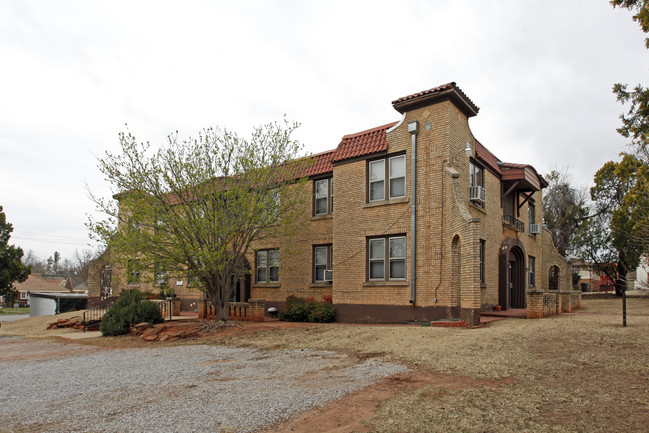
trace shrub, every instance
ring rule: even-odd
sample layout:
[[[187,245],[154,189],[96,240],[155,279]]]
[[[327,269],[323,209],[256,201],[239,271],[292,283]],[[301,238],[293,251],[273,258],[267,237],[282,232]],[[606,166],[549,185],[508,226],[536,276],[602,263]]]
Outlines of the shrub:
[[[290,296],[286,298],[285,309],[279,314],[280,320],[286,321],[297,322],[303,322],[307,320],[308,313],[307,312],[307,307],[305,299],[294,296]]]
[[[309,303],[308,308],[308,321],[318,323],[326,323],[333,322],[335,317],[335,307],[331,303],[321,302],[314,302]]]
[[[311,298],[305,299],[294,296],[290,296],[286,299],[285,308],[280,314],[280,319],[284,321],[303,322],[309,322],[324,323],[333,322],[335,315],[335,307],[329,302],[320,302],[316,301]]]
[[[143,322],[156,323],[164,322],[158,304],[145,299],[146,295],[138,290],[133,289],[124,291],[116,302],[104,315],[100,324],[100,330],[104,336],[113,336],[127,334],[130,329],[130,325]]]

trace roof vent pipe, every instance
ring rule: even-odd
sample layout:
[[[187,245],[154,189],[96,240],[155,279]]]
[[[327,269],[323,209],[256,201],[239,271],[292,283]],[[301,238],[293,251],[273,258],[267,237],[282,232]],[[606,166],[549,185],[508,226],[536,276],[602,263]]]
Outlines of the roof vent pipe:
[[[416,202],[416,151],[417,137],[419,126],[417,121],[408,122],[408,131],[411,135],[411,277],[411,292],[410,303],[415,305],[416,295],[416,209],[417,211]]]

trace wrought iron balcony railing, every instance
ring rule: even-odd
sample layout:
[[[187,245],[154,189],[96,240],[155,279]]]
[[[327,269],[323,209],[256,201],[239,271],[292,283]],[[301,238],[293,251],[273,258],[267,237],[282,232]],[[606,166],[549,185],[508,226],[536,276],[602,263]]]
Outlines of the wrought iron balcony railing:
[[[515,230],[519,232],[524,232],[525,228],[525,226],[523,222],[515,218],[514,216],[510,215],[504,215],[503,218],[503,224],[514,229]]]

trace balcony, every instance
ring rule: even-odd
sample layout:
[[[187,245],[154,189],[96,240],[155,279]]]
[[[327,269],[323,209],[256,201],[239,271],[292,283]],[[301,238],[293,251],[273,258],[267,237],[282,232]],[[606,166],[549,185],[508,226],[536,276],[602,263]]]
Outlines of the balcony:
[[[503,218],[503,225],[507,226],[519,232],[524,232],[525,230],[525,224],[511,215],[504,215]]]

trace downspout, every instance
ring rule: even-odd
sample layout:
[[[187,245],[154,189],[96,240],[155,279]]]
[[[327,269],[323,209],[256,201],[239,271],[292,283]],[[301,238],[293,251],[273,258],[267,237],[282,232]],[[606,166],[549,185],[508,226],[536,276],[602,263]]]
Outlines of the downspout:
[[[414,306],[416,298],[416,212],[417,208],[416,201],[416,151],[418,127],[418,121],[408,122],[408,131],[411,135],[411,292],[410,303]]]

